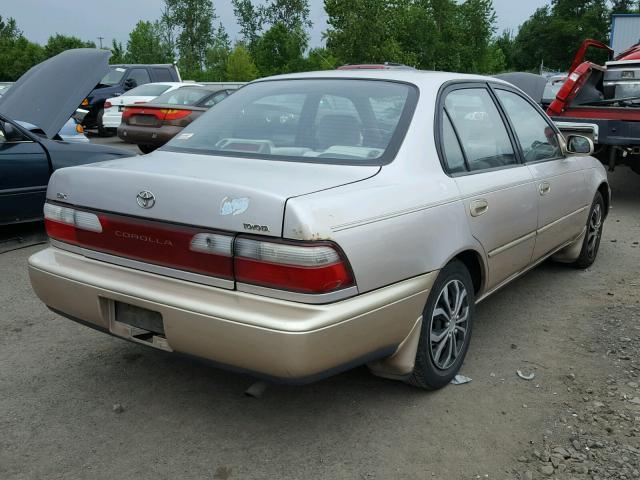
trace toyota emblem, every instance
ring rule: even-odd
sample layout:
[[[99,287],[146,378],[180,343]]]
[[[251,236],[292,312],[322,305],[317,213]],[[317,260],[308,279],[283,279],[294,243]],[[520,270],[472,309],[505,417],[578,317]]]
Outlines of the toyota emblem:
[[[149,191],[144,190],[144,191],[139,192],[136,198],[138,204],[141,208],[148,209],[152,208],[155,204],[156,199],[153,193]]]

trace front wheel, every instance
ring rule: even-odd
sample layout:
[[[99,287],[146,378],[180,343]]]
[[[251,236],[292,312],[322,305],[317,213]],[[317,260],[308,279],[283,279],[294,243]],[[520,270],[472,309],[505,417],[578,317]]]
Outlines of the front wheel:
[[[475,309],[473,282],[467,268],[460,261],[452,261],[440,273],[434,284],[424,309],[420,338],[413,371],[407,382],[420,388],[432,390],[441,388],[449,384],[461,368],[469,346]]]
[[[596,192],[589,214],[587,222],[585,235],[580,255],[573,265],[578,268],[587,268],[593,264],[597,256],[599,249],[603,228],[603,223],[605,215],[605,206],[603,198],[600,192]]]

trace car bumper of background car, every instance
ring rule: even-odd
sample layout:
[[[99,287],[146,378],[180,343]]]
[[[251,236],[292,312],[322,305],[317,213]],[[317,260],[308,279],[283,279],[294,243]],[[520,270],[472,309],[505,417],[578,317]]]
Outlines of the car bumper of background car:
[[[423,275],[345,300],[325,305],[304,304],[203,285],[140,271],[94,260],[50,246],[29,258],[29,274],[35,292],[46,305],[62,315],[113,335],[166,350],[206,359],[220,366],[256,374],[271,379],[296,383],[306,383],[378,359],[392,356],[416,326],[437,272]],[[143,342],[133,337],[129,327],[115,319],[115,301],[161,313],[165,337]]]
[[[120,125],[117,130],[117,134],[119,138],[128,143],[143,145],[147,145],[162,146],[181,131],[183,127],[168,125],[164,125],[158,128],[146,126],[126,125]]]
[[[108,109],[104,114],[102,119],[104,128],[117,128],[120,126],[122,119],[122,113],[117,111],[115,112],[110,112]]]

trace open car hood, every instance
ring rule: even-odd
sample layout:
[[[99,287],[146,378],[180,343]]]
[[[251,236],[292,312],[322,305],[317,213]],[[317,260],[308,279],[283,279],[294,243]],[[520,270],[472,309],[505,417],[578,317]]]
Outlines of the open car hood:
[[[537,104],[541,104],[542,102],[547,81],[545,78],[540,75],[524,72],[512,72],[501,74],[494,76],[497,78],[510,83],[519,88],[532,98]]]
[[[74,49],[65,51],[33,67],[22,76],[18,80],[7,92],[0,97],[0,114],[16,121],[28,122],[40,128],[48,138],[53,138],[62,128],[84,99],[109,71],[108,60],[111,54],[108,50],[92,49]]]

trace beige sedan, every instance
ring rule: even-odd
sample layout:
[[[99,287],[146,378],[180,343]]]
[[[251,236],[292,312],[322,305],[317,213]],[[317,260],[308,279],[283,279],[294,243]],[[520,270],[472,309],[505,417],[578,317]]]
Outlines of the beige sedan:
[[[611,197],[604,167],[590,155],[594,146],[585,136],[564,137],[544,113],[520,90],[502,81],[486,77],[407,70],[344,70],[279,76],[253,82],[198,118],[163,148],[142,157],[58,170],[49,183],[45,216],[51,246],[29,258],[29,272],[35,292],[54,311],[93,328],[147,346],[206,359],[224,367],[279,381],[305,383],[366,363],[375,374],[433,390],[449,383],[462,366],[470,341],[476,304],[549,257],[584,269],[595,260]]]

